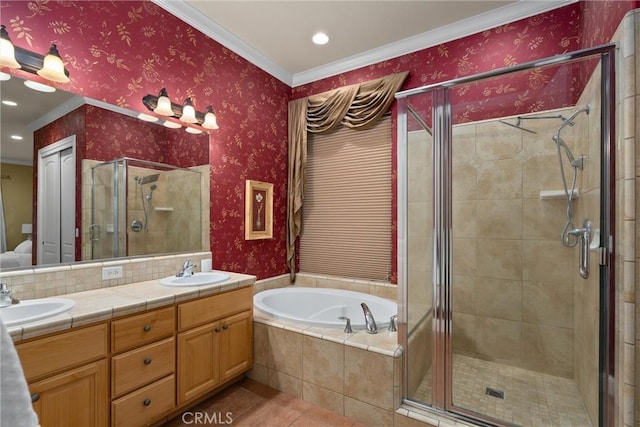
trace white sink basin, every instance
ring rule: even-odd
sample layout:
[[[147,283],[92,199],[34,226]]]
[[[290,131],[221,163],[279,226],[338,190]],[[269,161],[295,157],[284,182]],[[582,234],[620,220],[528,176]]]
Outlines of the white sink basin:
[[[228,274],[219,272],[196,272],[192,276],[184,277],[178,277],[172,276],[160,280],[160,284],[164,286],[180,287],[181,286],[201,286],[214,284],[228,280],[230,276]]]
[[[6,326],[14,326],[47,318],[66,312],[75,306],[75,301],[64,298],[41,298],[43,299],[24,300],[17,304],[0,308],[0,317]]]

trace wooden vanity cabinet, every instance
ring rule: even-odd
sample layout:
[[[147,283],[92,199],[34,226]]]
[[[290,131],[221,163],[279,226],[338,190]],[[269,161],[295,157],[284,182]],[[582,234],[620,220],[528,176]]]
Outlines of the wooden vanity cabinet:
[[[111,346],[112,350],[111,367],[111,426],[137,426],[146,425],[175,410],[175,307],[171,306],[112,321],[111,326]]]
[[[80,426],[115,427],[148,425],[180,410],[186,410],[190,403],[237,377],[251,368],[253,361],[253,292],[251,286],[136,314],[19,343],[16,348],[21,361],[41,426]]]
[[[109,384],[107,356],[107,323],[93,326],[17,344],[16,348],[29,386],[33,404],[41,426],[108,426],[109,416]]]
[[[178,316],[179,332],[177,338],[177,397],[179,406],[196,398],[250,369],[253,362],[252,338],[253,326],[253,289],[249,287],[181,304],[178,307]]]

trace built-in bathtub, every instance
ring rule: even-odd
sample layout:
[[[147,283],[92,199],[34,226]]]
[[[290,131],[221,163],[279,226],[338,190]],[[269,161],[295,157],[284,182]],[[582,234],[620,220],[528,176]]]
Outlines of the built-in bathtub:
[[[287,287],[263,291],[254,295],[254,305],[263,312],[272,316],[277,319],[293,322],[297,324],[329,328],[345,328],[345,318],[349,318],[353,329],[365,329],[364,313],[361,304],[365,303],[374,317],[379,328],[384,328],[388,326],[390,318],[397,314],[397,304],[387,299],[360,292],[338,289],[307,287]]]
[[[394,425],[394,412],[400,407],[401,393],[402,349],[398,343],[398,333],[387,329],[389,317],[396,314],[396,286],[332,277],[298,274],[297,281],[308,284],[310,289],[299,285],[270,288],[272,283],[259,282],[257,292],[254,296],[254,365],[248,375],[252,379],[368,425]],[[366,333],[363,310],[360,305],[363,301],[368,305],[378,324],[378,334]],[[353,333],[344,332],[345,321],[336,318],[344,314],[353,321]],[[319,327],[320,311],[329,316]],[[336,286],[332,288],[320,286],[324,284]],[[348,287],[357,291],[344,290]],[[353,297],[353,301],[344,301]]]

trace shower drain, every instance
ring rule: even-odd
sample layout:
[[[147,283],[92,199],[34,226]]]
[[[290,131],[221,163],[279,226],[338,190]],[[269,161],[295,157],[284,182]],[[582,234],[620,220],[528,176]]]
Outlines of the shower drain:
[[[486,393],[487,395],[501,399],[504,399],[504,391],[499,390],[491,388],[492,387],[487,387],[486,389]]]

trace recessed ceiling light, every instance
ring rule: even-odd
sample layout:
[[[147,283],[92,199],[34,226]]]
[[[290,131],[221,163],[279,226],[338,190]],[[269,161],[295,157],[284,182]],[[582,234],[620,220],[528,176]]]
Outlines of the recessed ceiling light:
[[[156,122],[160,119],[157,117],[142,113],[140,113],[137,117],[141,120],[149,122]]]
[[[0,72],[0,81],[6,81],[10,79],[11,77],[12,76],[8,74],[3,72]]]
[[[323,45],[329,42],[329,36],[322,32],[318,32],[312,37],[312,41],[317,45]]]
[[[49,93],[57,91],[54,87],[39,83],[34,81],[28,80],[24,81],[25,86],[26,86],[34,90],[42,92],[47,92]]]
[[[165,127],[177,129],[182,127],[181,125],[175,122],[167,120],[163,124]]]
[[[8,100],[4,100],[3,99],[2,104],[9,106],[17,106],[17,103],[13,101]]]
[[[10,138],[14,140],[23,140],[23,137],[19,135],[11,135],[11,137]]]

